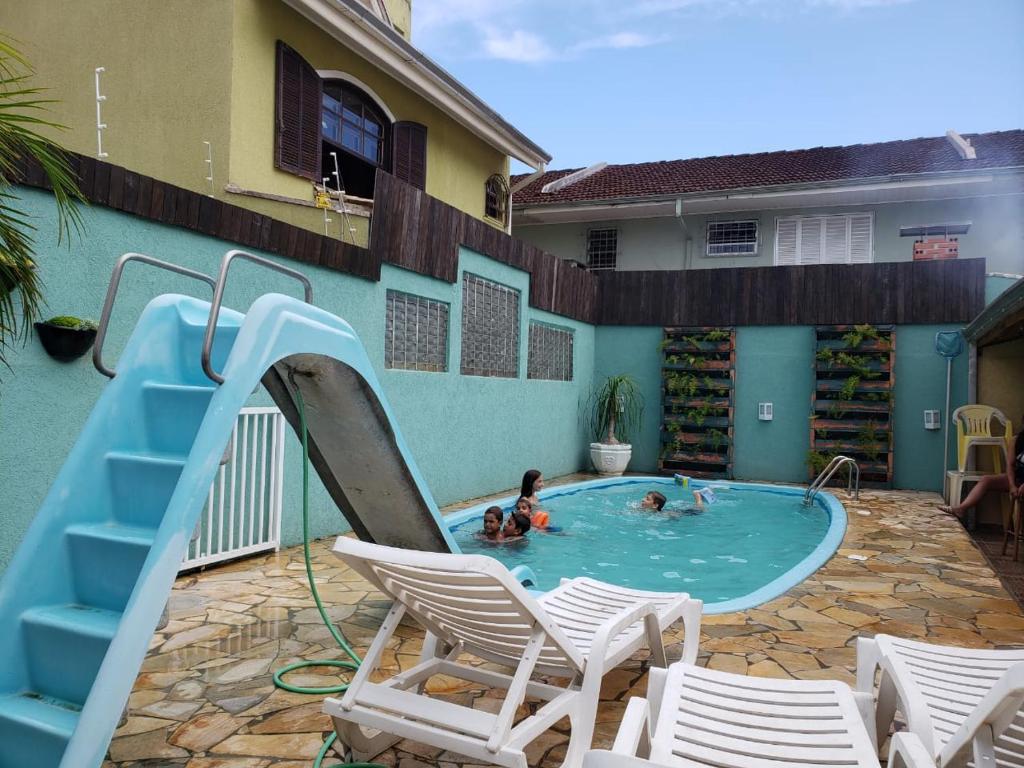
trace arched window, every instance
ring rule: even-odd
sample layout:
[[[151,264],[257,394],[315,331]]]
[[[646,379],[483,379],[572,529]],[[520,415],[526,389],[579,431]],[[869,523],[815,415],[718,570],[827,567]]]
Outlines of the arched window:
[[[372,199],[375,174],[378,167],[386,168],[391,126],[383,112],[367,94],[347,82],[327,80],[323,82],[321,115],[322,163],[323,176],[329,178],[333,187],[334,159],[332,153],[337,157],[342,187],[348,194]]]
[[[507,224],[508,206],[510,193],[508,185],[504,177],[500,174],[492,174],[485,183],[485,216],[500,221],[503,225]]]

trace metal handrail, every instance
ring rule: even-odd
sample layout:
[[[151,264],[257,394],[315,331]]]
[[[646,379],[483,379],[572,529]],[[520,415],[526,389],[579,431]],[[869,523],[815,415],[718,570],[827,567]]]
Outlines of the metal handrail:
[[[202,281],[208,283],[212,289],[216,292],[216,283],[213,278],[203,273],[139,253],[130,252],[121,256],[115,264],[102,309],[92,356],[93,363],[98,372],[110,378],[115,378],[116,371],[106,366],[102,359],[102,350],[118,288],[124,268],[130,261],[137,261]]]
[[[847,492],[852,494],[854,499],[859,499],[859,491],[860,473],[859,466],[853,458],[847,456],[839,455],[833,458],[826,467],[809,486],[804,496],[804,505],[810,505],[814,497],[818,492],[833,476],[843,465],[848,466]]]
[[[201,361],[203,370],[210,379],[219,384],[224,383],[225,379],[213,369],[211,359],[213,342],[229,269],[230,265],[235,258],[242,258],[292,277],[300,281],[304,287],[304,301],[308,304],[312,304],[312,286],[307,277],[299,272],[279,264],[269,259],[239,250],[231,250],[226,253],[222,260],[219,274],[216,283],[208,321],[204,336]]]

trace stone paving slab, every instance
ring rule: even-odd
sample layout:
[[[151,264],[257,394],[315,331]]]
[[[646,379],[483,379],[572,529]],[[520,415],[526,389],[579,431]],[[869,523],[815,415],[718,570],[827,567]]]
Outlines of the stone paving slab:
[[[114,736],[104,768],[296,768],[309,766],[332,723],[320,711],[321,697],[292,694],[273,687],[273,670],[301,659],[343,658],[317,614],[306,584],[300,547],[223,566],[178,579],[169,602],[171,622],[154,637],[131,697],[127,720]],[[1024,642],[1024,616],[959,523],[935,509],[940,497],[926,493],[867,490],[858,501],[845,500],[850,522],[840,550],[820,571],[778,598],[748,611],[704,617],[699,663],[719,669],[765,677],[854,680],[854,638],[882,632],[966,647],[1001,648]],[[383,597],[330,555],[330,539],[313,543],[315,578],[333,617],[360,653],[368,646],[388,606]],[[645,652],[604,678],[594,746],[610,747],[628,697],[646,693]],[[470,768],[459,756],[404,741],[377,759],[396,768]],[[501,703],[491,691],[444,677],[430,681],[430,693],[492,712]],[[384,660],[388,674],[415,664],[423,633],[411,625],[401,627]],[[529,751],[530,766],[559,766],[568,738],[567,722],[545,734]],[[342,678],[324,666],[291,675],[292,683],[315,686],[338,684]],[[670,660],[681,654],[682,629],[673,629],[666,638]],[[340,764],[331,757],[323,765]]]

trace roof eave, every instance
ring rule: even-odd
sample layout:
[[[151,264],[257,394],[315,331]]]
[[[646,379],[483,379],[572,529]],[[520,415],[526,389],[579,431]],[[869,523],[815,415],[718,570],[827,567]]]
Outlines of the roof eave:
[[[1000,332],[1003,326],[1008,326],[1015,322],[1024,322],[1024,277],[1008,288],[994,300],[964,329],[964,335],[971,342],[981,346],[1000,340]]]
[[[610,208],[639,203],[669,202],[677,200],[698,199],[738,199],[742,197],[761,196],[812,191],[845,190],[867,185],[893,185],[909,183],[950,180],[946,183],[962,183],[971,177],[1005,175],[1024,172],[1024,166],[1007,166],[996,168],[985,168],[931,172],[916,174],[897,174],[886,176],[853,178],[836,181],[814,182],[730,188],[689,192],[610,197],[605,198],[569,201],[553,200],[549,202],[512,202],[512,210],[542,210],[546,208],[597,207],[606,206]]]
[[[515,128],[472,92],[369,11],[352,0],[283,0],[292,8],[340,42],[437,107],[495,148],[535,169],[543,168],[552,159],[548,153]]]

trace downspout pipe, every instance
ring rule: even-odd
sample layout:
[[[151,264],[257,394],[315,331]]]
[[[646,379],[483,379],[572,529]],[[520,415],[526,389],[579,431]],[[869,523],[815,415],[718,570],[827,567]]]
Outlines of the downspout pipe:
[[[685,221],[683,213],[683,200],[677,197],[675,207],[675,217],[680,226],[684,238],[683,242],[682,259],[682,269],[686,270],[690,268],[690,260],[692,244],[692,235]]]

